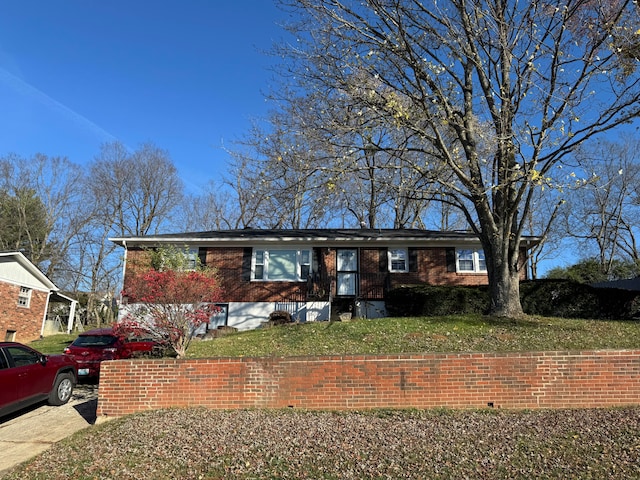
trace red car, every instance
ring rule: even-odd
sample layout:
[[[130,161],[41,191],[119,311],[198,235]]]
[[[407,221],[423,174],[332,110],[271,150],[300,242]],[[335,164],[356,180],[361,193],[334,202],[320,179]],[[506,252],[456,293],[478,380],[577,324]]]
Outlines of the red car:
[[[77,382],[76,365],[73,359],[65,355],[45,355],[25,345],[14,342],[0,342],[0,416],[4,416],[47,399],[50,405],[61,405],[67,403],[72,395],[73,389]]]
[[[76,360],[78,369],[78,378],[83,379],[98,379],[101,361],[108,360],[124,359],[141,356],[157,356],[159,351],[156,342],[146,339],[133,339],[120,336],[115,333],[112,328],[100,328],[81,333],[63,352]]]

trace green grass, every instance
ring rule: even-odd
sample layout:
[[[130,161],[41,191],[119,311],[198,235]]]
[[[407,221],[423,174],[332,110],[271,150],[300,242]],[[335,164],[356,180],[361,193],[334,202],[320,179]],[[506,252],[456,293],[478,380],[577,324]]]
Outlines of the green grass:
[[[234,333],[209,341],[193,341],[187,353],[187,357],[237,356],[274,356],[413,353],[436,352],[494,352],[611,349],[640,349],[640,321],[606,321],[551,318],[533,318],[514,320],[481,316],[465,315],[461,316],[411,318],[358,319],[347,322],[313,322],[301,324],[293,324]]]
[[[194,358],[223,356],[282,356],[446,352],[496,352],[612,349],[640,349],[640,321],[610,321],[532,317],[525,319],[515,320],[476,315],[406,318],[360,319],[344,322],[310,322],[232,333],[210,341],[193,340],[186,357]],[[58,334],[34,341],[29,345],[45,353],[60,353],[77,335]]]
[[[29,343],[30,346],[45,354],[58,354],[63,352],[64,348],[70,344],[77,336],[76,334],[57,334],[55,335],[47,336]]]

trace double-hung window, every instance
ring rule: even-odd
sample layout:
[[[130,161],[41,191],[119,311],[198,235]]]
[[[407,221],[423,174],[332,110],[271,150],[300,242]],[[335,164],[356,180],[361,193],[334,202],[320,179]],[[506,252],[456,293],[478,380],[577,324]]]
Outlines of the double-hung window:
[[[456,249],[456,253],[457,271],[465,273],[484,273],[487,271],[485,257],[484,253],[482,249]]]
[[[253,279],[265,281],[306,281],[311,271],[311,251],[303,249],[254,249],[253,254]]]
[[[186,261],[185,270],[192,271],[197,270],[199,263],[199,255],[198,257],[199,249],[196,247],[190,247],[185,250]]]
[[[29,308],[30,304],[31,294],[32,290],[30,288],[26,287],[20,287],[20,290],[18,296],[18,306],[20,307]]]
[[[389,272],[409,272],[408,259],[408,252],[406,248],[393,248],[388,250],[389,264]]]

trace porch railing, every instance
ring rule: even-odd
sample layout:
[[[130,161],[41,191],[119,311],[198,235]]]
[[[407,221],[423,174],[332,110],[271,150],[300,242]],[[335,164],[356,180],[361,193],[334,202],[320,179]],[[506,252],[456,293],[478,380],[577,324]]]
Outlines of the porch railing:
[[[301,288],[290,289],[284,294],[280,301],[287,302],[305,302],[311,300],[319,300],[326,301],[331,299],[336,296],[336,276],[319,273],[314,273],[308,279],[306,283],[299,284]],[[391,287],[391,278],[389,274],[385,272],[379,273],[360,273],[356,274],[356,297],[371,300],[380,300],[384,299],[385,294]],[[227,269],[218,271],[222,283],[230,288],[237,282],[247,281],[241,279],[238,270]],[[277,282],[266,282],[271,290],[277,290],[278,286]]]

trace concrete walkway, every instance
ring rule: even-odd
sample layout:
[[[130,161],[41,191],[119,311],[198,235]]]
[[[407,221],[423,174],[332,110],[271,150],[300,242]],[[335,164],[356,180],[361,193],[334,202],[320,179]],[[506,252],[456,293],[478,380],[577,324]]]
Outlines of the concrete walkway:
[[[96,419],[97,395],[97,385],[78,385],[74,391],[73,397],[68,404],[58,407],[49,406],[45,404],[22,411],[7,417],[0,418],[0,478],[13,467],[33,457],[46,450],[52,445],[77,431],[94,424]]]

